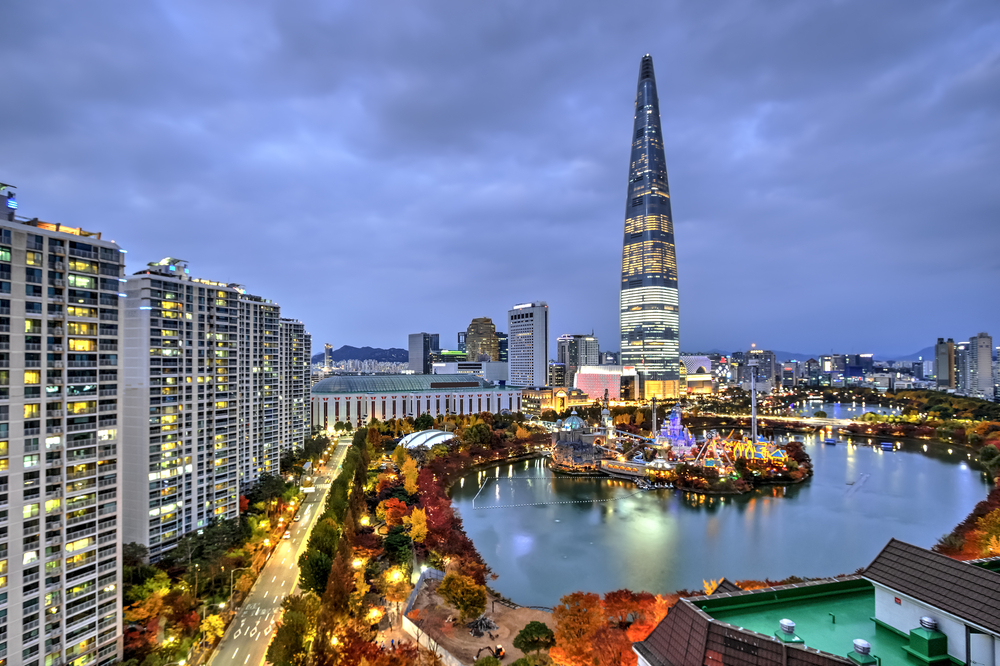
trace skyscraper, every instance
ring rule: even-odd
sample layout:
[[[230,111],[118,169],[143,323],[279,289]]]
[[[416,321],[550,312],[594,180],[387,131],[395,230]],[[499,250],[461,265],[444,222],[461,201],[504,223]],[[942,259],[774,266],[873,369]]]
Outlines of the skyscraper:
[[[574,386],[574,380],[577,370],[582,366],[596,366],[600,363],[599,344],[598,340],[594,335],[564,334],[557,339],[557,361],[565,366],[565,386]]]
[[[652,57],[647,54],[641,61],[636,100],[624,229],[620,305],[621,364],[635,366],[639,379],[639,398],[677,397],[679,393],[679,319],[677,273],[674,234]]]
[[[968,358],[969,376],[968,394],[972,396],[992,400],[993,396],[992,355],[993,349],[992,338],[988,333],[982,332],[970,338],[970,346]]]
[[[947,342],[942,338],[938,338],[935,348],[935,369],[936,383],[938,388],[955,388],[956,384],[955,373],[955,347],[953,339],[949,338]]]
[[[101,238],[101,233],[14,216],[13,197],[0,185],[0,312],[0,362],[0,488],[3,510],[0,531],[0,630],[0,663],[33,666],[48,664],[84,664],[108,666],[120,658],[121,627],[122,461],[126,440],[122,431],[121,330],[120,283],[125,256],[115,243]]]
[[[545,386],[548,380],[548,305],[542,301],[515,305],[508,313],[509,348],[508,352],[509,362],[509,381],[514,386]]]
[[[431,374],[431,356],[432,352],[437,351],[436,344],[439,339],[438,334],[420,333],[409,334],[408,341],[408,369],[412,372],[418,374]]]
[[[495,326],[489,317],[473,318],[467,330],[465,342],[466,346],[465,350],[469,361],[499,361],[499,349]]]

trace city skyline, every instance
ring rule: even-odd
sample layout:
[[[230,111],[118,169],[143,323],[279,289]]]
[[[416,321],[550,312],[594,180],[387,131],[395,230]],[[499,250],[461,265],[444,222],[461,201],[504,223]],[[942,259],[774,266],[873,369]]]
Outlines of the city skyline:
[[[861,351],[900,356],[928,347],[941,335],[957,338],[1000,329],[1000,313],[989,307],[1000,269],[989,253],[1000,241],[994,219],[1000,203],[990,181],[1000,158],[984,148],[996,144],[997,76],[989,64],[999,41],[1000,10],[980,4],[914,8],[901,3],[714,10],[677,4],[646,7],[640,27],[616,8],[580,5],[570,17],[554,8],[436,10],[403,5],[377,15],[367,8],[228,9],[181,5],[174,9],[94,3],[85,12],[17,5],[6,19],[19,27],[1,47],[13,101],[4,107],[0,138],[10,156],[0,180],[17,185],[24,214],[75,226],[98,227],[129,249],[129,274],[167,254],[186,257],[201,276],[228,276],[308,316],[318,341],[399,348],[411,330],[460,331],[480,313],[499,321],[512,301],[546,299],[552,310],[551,334],[592,330],[610,348],[617,336],[615,313],[622,153],[635,59],[649,51],[660,65],[666,156],[671,165],[685,317],[682,350],[740,349],[752,342],[771,349]],[[355,320],[378,320],[383,305],[360,288],[336,289],[337,308],[318,307],[318,292],[299,285],[328,283],[331,277],[376,286],[417,285],[394,308],[394,316],[409,322],[405,329],[360,327]],[[360,194],[375,181],[401,201],[390,214]],[[263,285],[258,278],[261,261],[287,268]],[[371,252],[393,257],[366,279]],[[476,112],[459,118],[451,110],[477,98]],[[543,248],[556,252],[563,261],[531,261]],[[440,295],[469,307],[436,308]],[[765,301],[746,285],[773,291]]]

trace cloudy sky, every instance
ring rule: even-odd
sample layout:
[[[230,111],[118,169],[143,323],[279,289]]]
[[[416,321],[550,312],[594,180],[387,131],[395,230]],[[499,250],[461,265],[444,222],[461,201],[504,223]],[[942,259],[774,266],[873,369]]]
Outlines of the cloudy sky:
[[[996,2],[416,2],[181,2],[23,2],[5,6],[0,54],[5,84],[0,114],[0,181],[17,185],[21,214],[105,232],[128,250],[131,271],[168,255],[187,259],[194,275],[238,283],[281,304],[284,315],[304,319],[318,348],[322,343],[404,347],[410,331],[439,332],[450,347],[472,317],[491,316],[506,331],[506,310],[515,302],[547,300],[554,334],[596,331],[604,348],[618,350],[618,287],[633,106],[640,56],[654,56],[677,240],[683,349],[767,347],[794,351],[910,353],[945,335],[961,340],[984,329],[1000,339],[1000,8]]]

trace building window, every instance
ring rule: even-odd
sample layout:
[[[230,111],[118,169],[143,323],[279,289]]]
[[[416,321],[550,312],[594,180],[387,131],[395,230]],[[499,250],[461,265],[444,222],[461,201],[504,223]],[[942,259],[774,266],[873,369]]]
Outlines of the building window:
[[[643,196],[638,196],[640,197],[636,197],[632,198],[631,202],[631,206],[634,207],[641,205],[643,202]]]

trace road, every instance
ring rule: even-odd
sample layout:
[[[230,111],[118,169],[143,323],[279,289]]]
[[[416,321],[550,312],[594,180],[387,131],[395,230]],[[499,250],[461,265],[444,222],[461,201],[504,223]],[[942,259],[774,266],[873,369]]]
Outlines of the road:
[[[317,477],[316,492],[307,494],[299,513],[300,521],[292,523],[290,538],[281,540],[261,572],[255,585],[223,637],[209,663],[213,666],[259,666],[265,662],[267,650],[275,628],[275,622],[280,614],[280,604],[287,595],[297,591],[299,572],[297,562],[306,545],[309,535],[321,512],[333,478],[351,443],[350,438],[342,438],[338,443],[324,474]]]

